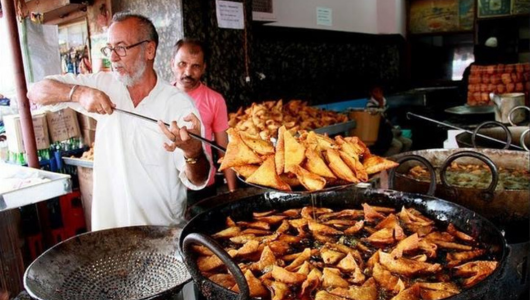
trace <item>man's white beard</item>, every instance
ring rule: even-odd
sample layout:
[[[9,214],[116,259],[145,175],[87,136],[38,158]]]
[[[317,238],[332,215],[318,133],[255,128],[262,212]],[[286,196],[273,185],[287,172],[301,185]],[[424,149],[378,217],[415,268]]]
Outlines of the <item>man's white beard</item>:
[[[137,70],[131,75],[127,74],[122,75],[119,73],[113,70],[113,74],[115,78],[124,84],[129,87],[134,85],[139,82],[146,68],[146,62],[142,60],[138,60],[136,64],[132,67]]]

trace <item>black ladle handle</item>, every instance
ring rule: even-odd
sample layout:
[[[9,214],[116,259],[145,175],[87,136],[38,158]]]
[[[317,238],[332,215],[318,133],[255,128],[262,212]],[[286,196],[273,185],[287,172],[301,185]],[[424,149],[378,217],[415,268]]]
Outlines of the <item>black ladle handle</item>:
[[[199,140],[222,152],[226,153],[226,149],[220,146],[214,142],[210,140],[204,138],[199,135],[192,133],[188,131],[188,134],[194,138]],[[119,112],[122,113],[128,114],[128,115],[143,119],[143,120],[152,122],[157,123],[158,123],[158,121],[152,118],[142,115],[118,108],[114,108],[114,110]],[[170,127],[170,124],[163,122],[167,127]]]
[[[508,149],[511,145],[512,141],[512,137],[511,132],[505,125],[500,122],[496,121],[486,121],[477,126],[477,128],[473,131],[472,138],[472,143],[474,148],[478,148],[476,145],[476,137],[478,133],[481,128],[487,125],[497,125],[499,126],[505,131],[506,135],[506,141],[505,145],[503,149]]]
[[[434,168],[430,162],[426,159],[418,155],[406,155],[396,160],[396,162],[400,164],[407,161],[414,160],[421,162],[422,164],[426,166],[429,172],[431,181],[428,190],[427,195],[434,196],[436,188],[436,174]],[[392,168],[389,173],[389,189],[394,189],[394,182],[396,174],[396,168]]]
[[[222,152],[225,153],[226,153],[226,149],[223,147],[210,140],[204,138],[200,136],[195,134],[188,131],[188,134],[194,138],[199,140]]]
[[[467,156],[475,158],[480,160],[486,164],[490,168],[492,175],[492,181],[489,186],[489,187],[485,189],[484,200],[490,200],[493,198],[493,194],[497,186],[499,179],[499,174],[498,169],[494,162],[490,158],[485,155],[481,153],[470,151],[460,151],[448,157],[441,167],[440,171],[440,175],[441,181],[445,188],[449,189],[451,186],[447,181],[447,169],[451,164],[455,160],[459,158]]]
[[[238,300],[250,300],[250,289],[245,277],[241,270],[228,254],[215,240],[208,236],[200,233],[191,233],[185,237],[183,243],[183,251],[186,258],[193,267],[196,268],[197,274],[199,271],[196,262],[190,258],[194,256],[193,249],[191,248],[193,244],[199,244],[206,247],[221,259],[230,272],[234,277],[239,289],[239,293]]]

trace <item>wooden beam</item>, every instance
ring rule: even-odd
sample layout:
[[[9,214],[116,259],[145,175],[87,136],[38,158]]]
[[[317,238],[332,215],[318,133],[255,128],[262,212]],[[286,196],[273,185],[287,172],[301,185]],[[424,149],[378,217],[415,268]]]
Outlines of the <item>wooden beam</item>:
[[[65,25],[79,21],[86,17],[86,11],[82,11],[78,10],[67,14],[66,16],[61,17],[48,20],[49,19],[45,17],[44,24],[49,25]]]
[[[55,10],[70,4],[70,0],[45,0],[47,1],[39,0],[33,0],[25,3],[29,12],[36,12],[43,13],[43,14],[50,11]]]
[[[69,14],[74,13],[80,11],[86,12],[86,6],[82,4],[71,4],[66,6],[65,6],[46,13],[44,15],[44,22],[46,22],[51,21],[55,19],[67,17]]]

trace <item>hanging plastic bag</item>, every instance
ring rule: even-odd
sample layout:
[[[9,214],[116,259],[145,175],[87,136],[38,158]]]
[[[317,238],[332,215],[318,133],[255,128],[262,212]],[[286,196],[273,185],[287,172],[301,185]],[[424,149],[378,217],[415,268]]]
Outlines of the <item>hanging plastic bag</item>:
[[[26,73],[26,80],[28,84],[42,80],[45,76],[61,74],[61,65],[59,48],[58,25],[45,25],[34,23],[28,18],[25,18],[23,22],[19,24],[19,28],[22,54]]]

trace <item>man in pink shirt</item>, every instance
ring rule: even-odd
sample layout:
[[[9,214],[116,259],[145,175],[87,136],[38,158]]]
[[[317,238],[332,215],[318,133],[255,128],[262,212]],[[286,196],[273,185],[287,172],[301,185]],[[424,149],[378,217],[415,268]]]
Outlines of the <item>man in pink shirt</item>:
[[[176,80],[174,85],[181,90],[186,92],[195,102],[195,104],[201,116],[205,130],[205,137],[211,140],[215,140],[217,144],[226,148],[228,141],[228,137],[226,131],[228,128],[228,114],[225,100],[222,95],[202,83],[201,79],[206,69],[206,57],[203,44],[199,40],[185,38],[180,40],[175,44],[171,63],[171,67]],[[205,198],[216,195],[215,180],[215,168],[212,166],[211,170],[212,174],[206,188],[200,191],[188,191],[188,205],[191,205]],[[237,181],[234,171],[225,169],[224,174],[230,191],[235,191]],[[211,157],[212,152],[210,145],[205,145],[206,150]],[[218,150],[219,158],[225,154]]]

